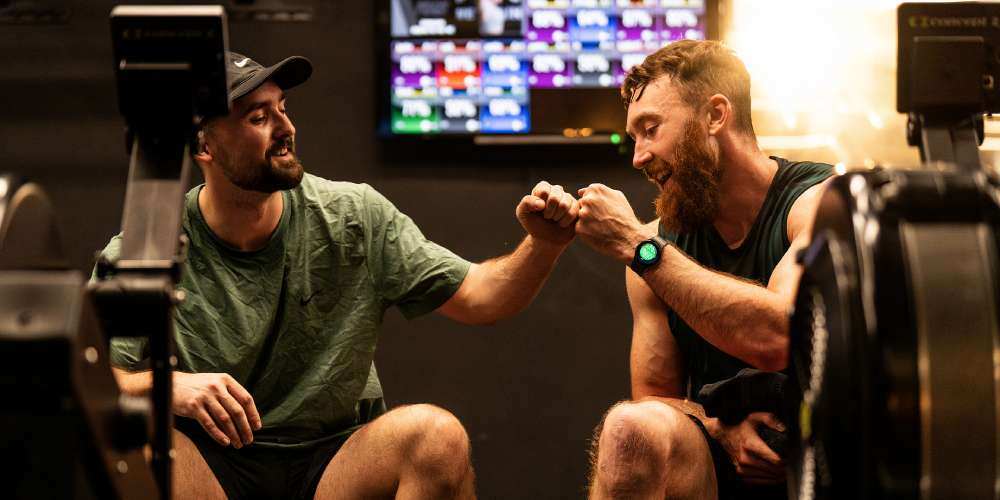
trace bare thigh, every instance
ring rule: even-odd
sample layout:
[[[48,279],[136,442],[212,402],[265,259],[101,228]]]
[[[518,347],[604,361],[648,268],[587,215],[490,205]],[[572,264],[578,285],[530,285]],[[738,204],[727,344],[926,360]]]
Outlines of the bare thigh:
[[[173,468],[172,472],[174,499],[191,499],[195,498],[210,500],[223,499],[227,498],[221,486],[208,465],[192,441],[181,432],[173,430],[174,455]]]

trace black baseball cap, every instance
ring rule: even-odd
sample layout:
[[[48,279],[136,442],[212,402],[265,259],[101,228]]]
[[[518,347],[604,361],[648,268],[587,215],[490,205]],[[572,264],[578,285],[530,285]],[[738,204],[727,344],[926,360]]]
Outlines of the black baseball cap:
[[[269,67],[265,67],[246,56],[235,52],[227,52],[227,59],[226,66],[230,100],[234,101],[258,88],[261,84],[270,79],[282,89],[286,90],[305,82],[310,76],[312,72],[312,64],[307,58],[300,56],[289,57]]]

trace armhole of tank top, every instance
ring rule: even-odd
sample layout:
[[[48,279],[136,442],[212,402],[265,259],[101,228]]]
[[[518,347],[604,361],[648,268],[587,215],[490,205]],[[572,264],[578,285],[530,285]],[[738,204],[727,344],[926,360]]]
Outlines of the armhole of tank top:
[[[787,210],[783,211],[782,218],[782,226],[783,248],[789,248],[792,240],[789,236],[787,224],[788,217],[795,203],[805,192],[828,179],[830,175],[820,178],[817,174],[816,178],[811,179],[807,182],[803,183],[804,187],[800,186],[796,188],[799,191],[790,202]]]

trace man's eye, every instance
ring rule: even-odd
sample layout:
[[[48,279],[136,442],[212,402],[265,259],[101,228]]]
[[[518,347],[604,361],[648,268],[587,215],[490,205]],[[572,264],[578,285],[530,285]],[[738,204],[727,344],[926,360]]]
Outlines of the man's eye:
[[[658,125],[655,125],[648,127],[645,129],[645,133],[647,136],[651,136],[655,134],[656,130],[658,127]]]
[[[265,117],[261,115],[262,116],[255,116],[251,118],[251,122],[255,124],[259,124],[264,122],[265,118]]]

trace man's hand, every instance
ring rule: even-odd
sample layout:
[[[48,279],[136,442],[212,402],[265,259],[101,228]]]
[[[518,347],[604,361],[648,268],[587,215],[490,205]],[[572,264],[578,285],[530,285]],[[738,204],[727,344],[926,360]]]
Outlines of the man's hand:
[[[527,232],[534,238],[541,241],[559,246],[566,246],[575,236],[574,224],[577,219],[579,208],[577,201],[559,185],[551,185],[545,181],[541,181],[535,186],[530,195],[523,197],[516,209],[516,217]]]
[[[253,430],[259,430],[262,424],[251,394],[226,373],[193,373],[174,372],[173,385],[173,410],[175,414],[197,420],[211,437],[222,445],[227,447],[231,442],[235,448],[240,448],[253,442]]]
[[[576,231],[587,244],[599,252],[625,263],[631,262],[637,244],[651,235],[642,235],[642,226],[625,196],[621,191],[614,190],[602,184],[593,184],[578,191],[580,208]]]
[[[749,414],[745,419],[738,424],[729,426],[719,423],[717,432],[714,437],[720,442],[729,455],[737,472],[745,482],[752,484],[775,484],[780,483],[786,479],[784,463],[780,457],[764,443],[756,430],[758,426],[768,426],[780,432],[785,430],[784,425],[771,413],[758,412]]]

